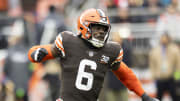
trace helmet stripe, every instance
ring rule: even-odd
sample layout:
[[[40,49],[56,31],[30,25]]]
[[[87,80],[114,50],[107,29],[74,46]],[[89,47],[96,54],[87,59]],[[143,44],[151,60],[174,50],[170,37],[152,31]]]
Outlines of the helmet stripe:
[[[101,17],[106,17],[104,12],[100,9],[97,9],[97,10]]]
[[[107,23],[108,23],[107,18],[105,14],[101,9],[97,9],[98,14],[99,12],[100,18],[101,16],[100,22]]]

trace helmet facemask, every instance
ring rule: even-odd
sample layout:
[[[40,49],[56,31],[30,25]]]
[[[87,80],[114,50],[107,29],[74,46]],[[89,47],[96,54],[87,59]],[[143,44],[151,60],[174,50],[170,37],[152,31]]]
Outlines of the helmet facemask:
[[[94,46],[98,48],[103,47],[106,42],[107,41],[109,36],[110,26],[109,24],[95,23],[91,23],[89,26],[89,31],[90,29],[89,33],[91,34],[91,38],[88,39],[89,42]]]

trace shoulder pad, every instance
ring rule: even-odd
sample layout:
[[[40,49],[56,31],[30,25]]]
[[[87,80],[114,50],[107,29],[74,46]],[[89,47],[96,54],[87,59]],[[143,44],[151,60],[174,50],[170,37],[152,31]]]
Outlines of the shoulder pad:
[[[76,34],[70,31],[64,31],[60,33],[65,34],[76,36]]]

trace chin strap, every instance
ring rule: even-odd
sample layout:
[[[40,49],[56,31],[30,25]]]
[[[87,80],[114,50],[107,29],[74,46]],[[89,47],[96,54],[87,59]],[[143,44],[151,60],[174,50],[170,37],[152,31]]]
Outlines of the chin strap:
[[[101,41],[100,41],[97,39],[92,37],[92,39],[87,40],[94,46],[98,48],[100,48],[104,46],[105,42]]]
[[[92,40],[87,40],[95,47],[100,48],[104,46],[104,44],[103,43],[99,43]]]

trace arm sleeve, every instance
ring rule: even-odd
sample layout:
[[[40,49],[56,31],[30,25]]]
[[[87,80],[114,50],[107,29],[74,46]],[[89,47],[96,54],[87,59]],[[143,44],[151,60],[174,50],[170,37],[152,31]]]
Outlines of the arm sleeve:
[[[137,95],[141,97],[144,93],[145,93],[143,88],[142,87],[140,82],[131,69],[129,68],[128,67],[124,62],[121,62],[119,68],[116,70],[112,70],[112,71],[116,76],[129,90],[134,91]]]
[[[37,62],[31,57],[33,56],[31,56],[33,52],[37,50],[38,48],[42,48],[46,49],[46,50],[48,53],[42,60],[41,62],[51,59],[55,59],[54,58],[52,50],[53,52],[52,47],[54,46],[50,44],[48,45],[43,45],[35,46],[30,49],[28,53],[28,57],[31,62]]]

